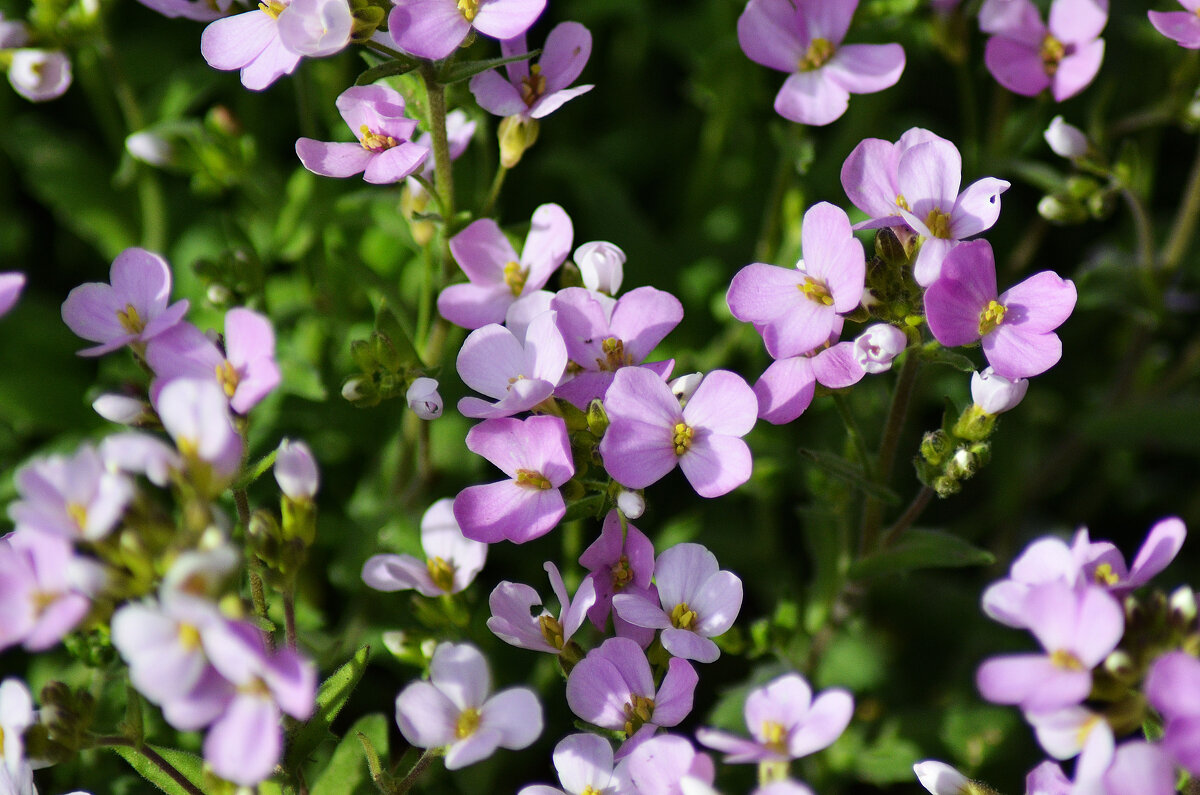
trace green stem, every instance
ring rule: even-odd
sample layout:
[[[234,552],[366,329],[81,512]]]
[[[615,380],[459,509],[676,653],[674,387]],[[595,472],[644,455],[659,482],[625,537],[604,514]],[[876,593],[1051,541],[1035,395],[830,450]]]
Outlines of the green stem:
[[[873,480],[872,459],[868,451],[864,437],[849,405],[848,400],[845,395],[835,391],[832,395],[835,406],[850,438],[863,469],[863,474],[868,480]]]
[[[148,745],[138,745],[123,737],[107,736],[96,739],[94,744],[98,747],[126,747],[135,751],[157,767],[166,775],[172,779],[178,786],[190,795],[204,795],[203,791],[198,788],[181,772]]]
[[[442,217],[443,278],[447,283],[453,275],[454,263],[449,251],[449,241],[454,232],[454,220],[455,204],[452,166],[446,128],[445,87],[437,81],[436,72],[432,63],[423,62],[419,69],[427,90],[429,105],[429,121],[435,161],[437,188],[442,201]]]
[[[257,564],[252,561],[247,568],[251,590],[252,600],[256,615],[265,621],[269,621],[264,582],[257,569]],[[233,494],[239,522],[244,533],[249,531],[250,513],[247,491],[243,488],[234,488]],[[271,632],[261,630],[265,644],[270,651],[274,651],[274,638]]]
[[[876,468],[876,482],[883,487],[889,484],[900,439],[920,363],[920,357],[914,340],[915,330],[909,329],[909,345],[889,409],[879,450]],[[866,503],[859,542],[859,554],[864,554],[875,547],[882,521],[884,504],[877,496],[869,496]]]
[[[880,541],[880,547],[886,548],[892,545],[902,533],[911,526],[926,508],[936,493],[933,489],[927,486],[923,486],[907,509],[882,535]]]
[[[484,217],[490,216],[493,212],[507,174],[509,169],[501,164],[498,167],[488,194],[487,200],[479,216]]]
[[[1139,266],[1145,271],[1152,271],[1155,267],[1155,260],[1156,256],[1152,226],[1150,220],[1140,196],[1130,187],[1122,186],[1120,191],[1123,198],[1129,208],[1134,222],[1139,254]]]
[[[396,784],[392,791],[392,795],[404,795],[416,782],[429,766],[437,754],[436,749],[431,748],[425,750],[412,768],[401,781]]]
[[[286,641],[289,649],[295,651],[297,648],[297,633],[295,615],[295,602],[294,585],[290,585],[283,590],[283,607],[285,619],[286,633]]]
[[[1185,197],[1173,224],[1161,261],[1164,270],[1170,272],[1177,268],[1186,252],[1200,216],[1200,149],[1198,149],[1191,171],[1185,192]]]
[[[362,42],[362,46],[374,51],[391,59],[411,61],[411,57],[372,40]]]

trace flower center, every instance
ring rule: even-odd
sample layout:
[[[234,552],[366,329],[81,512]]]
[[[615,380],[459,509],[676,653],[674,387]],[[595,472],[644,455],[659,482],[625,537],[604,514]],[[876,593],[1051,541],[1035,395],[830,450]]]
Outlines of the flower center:
[[[895,203],[897,207],[907,211],[911,211],[911,208],[909,204],[903,194],[898,194],[895,198]]]
[[[88,515],[86,506],[76,502],[69,502],[66,506],[65,510],[71,520],[81,532],[86,528]]]
[[[672,624],[675,628],[691,630],[698,616],[696,612],[690,609],[686,602],[681,602],[674,607],[670,614],[670,619]]]
[[[836,49],[834,44],[828,40],[821,38],[816,38],[811,43],[804,56],[800,59],[798,66],[800,72],[811,71],[821,68],[833,55]]]
[[[185,650],[192,651],[200,647],[201,643],[201,638],[199,630],[193,625],[185,623],[181,623],[178,627],[177,632],[179,643]]]
[[[271,17],[273,19],[278,19],[279,16],[287,6],[278,0],[265,0],[265,2],[260,2],[258,6],[259,10]]]
[[[117,317],[120,324],[127,333],[139,334],[144,330],[145,324],[141,319],[137,310],[131,303],[128,303],[123,310],[117,311]]]
[[[454,566],[444,560],[443,558],[436,556],[427,560],[427,569],[435,585],[442,590],[448,593],[452,590],[454,573],[455,571]]]
[[[623,706],[626,721],[623,727],[627,737],[633,734],[652,717],[655,704],[652,698],[633,694],[630,701]]]
[[[595,789],[589,785],[584,788],[580,795],[603,795],[602,791]]]
[[[1082,671],[1087,669],[1083,663],[1072,652],[1062,649],[1054,651],[1050,656],[1051,661],[1054,666],[1069,671]]]
[[[1119,577],[1113,570],[1111,564],[1107,563],[1103,563],[1098,566],[1093,575],[1095,582],[1101,585],[1110,586],[1116,585],[1119,581]]]
[[[980,316],[979,327],[980,336],[984,336],[992,331],[1002,323],[1007,312],[1007,307],[995,300],[991,300]]]
[[[191,461],[195,461],[199,459],[198,452],[198,441],[194,438],[180,436],[176,441],[177,448],[183,457]]]
[[[925,225],[929,229],[931,236],[944,239],[950,239],[950,215],[937,208],[933,208],[928,214],[925,220]]]
[[[519,469],[517,472],[516,484],[527,488],[545,490],[552,488],[549,480],[536,471],[524,469]]]
[[[399,142],[394,138],[390,136],[372,132],[366,124],[360,126],[361,137],[360,142],[363,148],[374,153],[379,153],[385,151],[398,145]]]
[[[546,92],[546,78],[541,72],[540,65],[536,64],[530,67],[530,74],[522,79],[522,83],[520,91],[523,100],[527,106],[531,106]]]
[[[623,341],[614,337],[608,337],[602,341],[601,348],[605,355],[603,360],[597,359],[597,363],[601,370],[613,371],[632,364],[632,356],[625,353]]]
[[[526,284],[527,272],[516,262],[508,262],[503,269],[505,283],[508,285],[513,295],[519,298]]]
[[[798,285],[798,289],[809,299],[816,303],[826,306],[832,306],[834,302],[833,298],[826,284],[810,276],[806,276],[804,284]]]
[[[762,742],[770,749],[783,754],[787,754],[787,746],[786,741],[788,732],[785,726],[780,723],[773,721],[764,721],[761,728]]]
[[[543,614],[538,620],[540,630],[544,639],[551,645],[557,649],[562,649],[565,642],[563,628],[559,621],[549,614]]]
[[[1060,62],[1066,54],[1066,46],[1052,35],[1048,33],[1042,41],[1040,48],[1040,54],[1044,70],[1049,77],[1055,75]]]
[[[614,591],[621,591],[633,580],[634,574],[627,555],[621,555],[619,559],[610,569]]]
[[[694,434],[694,430],[689,426],[682,422],[675,423],[673,434],[673,439],[674,451],[677,456],[681,456],[689,450]]]
[[[472,708],[466,708],[457,718],[455,729],[455,735],[456,739],[463,739],[473,734],[480,724],[481,716],[479,710]]]
[[[218,383],[222,388],[227,398],[232,398],[236,392],[239,382],[239,376],[233,365],[227,359],[215,367],[215,372]]]
[[[467,21],[472,23],[478,12],[480,0],[458,0],[457,7]]]
[[[507,386],[505,391],[511,391],[512,386],[519,381],[528,378],[523,374],[519,374],[509,378]]]

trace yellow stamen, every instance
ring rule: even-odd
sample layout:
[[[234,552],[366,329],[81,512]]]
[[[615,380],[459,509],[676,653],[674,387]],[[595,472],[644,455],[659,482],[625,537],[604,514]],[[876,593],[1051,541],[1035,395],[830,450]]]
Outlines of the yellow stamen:
[[[810,276],[806,276],[803,284],[798,285],[798,289],[808,298],[816,303],[826,306],[833,306],[834,300],[827,286],[822,282]]]
[[[431,578],[436,586],[442,590],[448,593],[452,590],[455,570],[453,566],[442,558],[436,556],[427,560],[427,568]]]
[[[1087,669],[1083,663],[1070,651],[1060,649],[1055,651],[1049,656],[1053,665],[1059,668],[1071,671],[1082,671]]]
[[[278,19],[279,16],[287,6],[277,0],[265,0],[265,2],[260,2],[258,6],[259,10],[265,13],[273,19]]]
[[[398,145],[399,142],[393,137],[373,132],[369,128],[365,123],[360,128],[361,136],[360,143],[363,148],[369,151],[377,153],[385,151]]]
[[[198,441],[187,437],[181,437],[176,440],[177,448],[184,458],[190,460],[198,460]]]
[[[823,66],[834,54],[836,49],[834,43],[822,38],[816,38],[811,43],[805,54],[798,63],[798,69],[802,72],[816,70]]]
[[[690,609],[687,603],[681,602],[674,607],[670,614],[670,619],[673,626],[680,629],[692,629],[692,625],[698,617],[696,612]]]
[[[934,208],[928,214],[925,220],[925,226],[929,229],[931,236],[944,239],[950,239],[950,215],[942,211],[938,208]]]
[[[908,211],[911,211],[911,208],[905,197],[901,194],[897,194],[895,201],[896,206],[901,209]]]
[[[530,67],[530,72],[529,76],[522,78],[522,85],[520,90],[521,96],[527,106],[532,106],[536,101],[542,97],[546,90],[546,77],[542,75],[540,65],[535,64]]]
[[[551,488],[551,483],[546,478],[536,471],[521,469],[517,471],[516,485],[534,489],[546,490]]]
[[[1050,76],[1054,76],[1062,59],[1066,53],[1066,49],[1065,45],[1051,34],[1047,34],[1042,41],[1040,48],[1040,54],[1045,72]]]
[[[632,355],[625,353],[623,341],[614,337],[610,337],[603,340],[601,347],[605,355],[604,360],[596,359],[600,370],[613,371],[633,364]]]
[[[1116,585],[1119,581],[1119,577],[1113,570],[1111,564],[1107,563],[1102,563],[1096,569],[1093,576],[1096,583],[1108,586]]]
[[[980,335],[984,336],[992,331],[1002,323],[1007,312],[1007,307],[995,300],[991,300],[980,316],[979,331]]]
[[[612,583],[614,591],[621,591],[633,580],[634,574],[627,555],[621,555],[617,563],[610,568]]]
[[[580,795],[603,795],[602,791],[597,790],[588,785],[581,793]]]
[[[81,532],[86,528],[88,515],[86,506],[75,502],[69,502],[66,506],[66,512],[79,531]]]
[[[228,398],[232,398],[236,392],[240,379],[236,369],[229,361],[225,360],[214,368],[217,380],[219,384]]]
[[[125,309],[117,311],[117,318],[123,329],[128,333],[135,334],[139,334],[144,330],[145,324],[141,319],[137,310],[132,304],[126,304]]]
[[[509,287],[514,296],[520,296],[526,283],[527,273],[517,262],[510,262],[505,265],[503,270],[505,282]]]
[[[675,424],[673,431],[673,440],[674,450],[677,456],[681,456],[689,450],[694,434],[694,430],[683,422],[679,422]]]
[[[655,704],[653,699],[634,694],[630,702],[626,703],[623,708],[626,720],[623,728],[627,737],[631,736],[652,717]]]
[[[185,650],[192,651],[200,647],[201,641],[201,637],[199,631],[195,626],[181,622],[177,631],[180,644]]]
[[[472,22],[478,13],[479,4],[480,0],[458,0],[457,6],[460,11],[468,22]]]
[[[558,621],[547,613],[539,617],[538,621],[543,638],[551,645],[558,649],[562,649],[565,643],[563,626]]]
[[[787,754],[787,737],[788,733],[786,727],[779,723],[774,721],[764,721],[761,728],[761,735],[763,739],[763,744],[769,748],[780,753]]]
[[[523,374],[519,374],[515,376],[508,379],[507,390],[511,390],[512,386],[519,381],[528,378]]]
[[[474,708],[469,708],[461,712],[456,722],[455,733],[456,739],[463,739],[473,734],[478,727],[481,719],[480,712]]]

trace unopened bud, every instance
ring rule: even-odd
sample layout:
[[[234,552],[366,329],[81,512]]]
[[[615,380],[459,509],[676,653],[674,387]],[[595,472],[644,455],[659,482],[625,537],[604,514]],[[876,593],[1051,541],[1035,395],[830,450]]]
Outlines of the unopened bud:
[[[93,409],[102,417],[114,423],[125,425],[138,425],[143,424],[154,416],[147,402],[123,395],[110,393],[99,396],[92,404]]]
[[[996,415],[1010,410],[1020,403],[1028,389],[1029,381],[1023,378],[1009,379],[999,375],[989,366],[982,371],[974,373],[971,380],[971,392],[974,403],[986,414]]]
[[[880,323],[871,326],[854,341],[854,355],[856,360],[866,373],[873,374],[881,373],[890,369],[893,359],[903,351],[907,344],[907,338],[904,332],[891,324]]]
[[[681,405],[685,405],[694,393],[704,378],[704,373],[697,372],[678,377],[669,382],[669,387]]]
[[[609,425],[609,420],[601,400],[597,398],[591,401],[586,412],[588,430],[597,438],[602,438]]]
[[[1044,134],[1045,139],[1054,153],[1065,158],[1079,158],[1087,154],[1089,146],[1087,137],[1080,129],[1064,121],[1062,116],[1058,115],[1052,119]]]
[[[303,441],[295,441],[283,439],[278,449],[274,466],[274,475],[281,490],[288,498],[298,501],[311,501],[318,489],[319,477],[316,463],[311,451]]]
[[[1170,594],[1168,603],[1172,622],[1177,624],[1182,629],[1189,629],[1197,620],[1197,602],[1195,593],[1190,586],[1181,586]]]
[[[533,145],[538,137],[539,125],[537,120],[525,118],[519,115],[508,116],[499,123],[498,134],[501,164],[506,168],[514,168],[522,157],[525,151]]]
[[[1038,213],[1048,221],[1061,225],[1067,225],[1081,223],[1088,219],[1088,212],[1084,206],[1069,197],[1052,195],[1045,195],[1039,202],[1037,208]]]
[[[69,87],[72,81],[72,72],[71,63],[66,54],[60,51],[24,48],[12,51],[11,60],[8,72],[9,82],[17,93],[30,101],[37,102],[52,100],[62,95]]]
[[[625,517],[629,519],[637,519],[642,515],[645,509],[645,501],[641,492],[622,489],[618,492],[616,501],[618,508]]]
[[[931,465],[940,466],[953,449],[953,442],[947,433],[940,429],[925,434],[920,445],[921,456]]]
[[[421,377],[414,380],[406,392],[406,400],[410,408],[421,420],[434,420],[441,416],[443,409],[443,401],[438,391],[438,380],[426,377]]]
[[[175,159],[174,153],[170,142],[160,135],[147,131],[141,131],[129,135],[125,140],[126,151],[135,159],[153,166],[161,167],[170,165]]]
[[[979,463],[977,456],[965,448],[959,448],[946,464],[946,474],[956,479],[967,479],[973,476],[978,469]]]
[[[622,250],[612,243],[601,241],[593,241],[581,245],[574,251],[574,260],[579,270],[584,286],[588,289],[615,296],[619,289],[623,280],[623,266],[627,258]]]
[[[985,412],[978,404],[973,404],[965,409],[956,422],[953,429],[953,435],[971,441],[980,441],[986,439],[992,432],[995,426],[995,415]]]
[[[357,401],[364,397],[361,387],[363,378],[352,378],[345,382],[342,388],[341,393],[343,398],[351,402]]]
[[[1103,667],[1109,674],[1119,681],[1127,683],[1131,683],[1136,672],[1133,661],[1127,652],[1117,649],[1110,653],[1103,661]]]

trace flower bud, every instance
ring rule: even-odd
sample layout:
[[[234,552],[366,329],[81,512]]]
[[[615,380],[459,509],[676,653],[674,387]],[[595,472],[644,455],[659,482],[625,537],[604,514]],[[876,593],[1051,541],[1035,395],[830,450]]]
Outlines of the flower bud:
[[[499,124],[498,134],[501,164],[506,168],[512,168],[516,166],[525,151],[533,145],[538,137],[539,127],[537,120],[525,118],[519,115],[505,117]]]
[[[334,54],[345,48],[350,42],[354,20],[347,0],[295,0],[278,15],[277,24],[278,34],[282,45],[294,53],[311,57],[322,57]]]
[[[934,466],[940,466],[951,452],[953,442],[945,431],[940,429],[925,434],[920,445],[921,456],[930,464]]]
[[[586,414],[586,420],[588,429],[591,434],[597,438],[603,437],[609,425],[609,420],[601,399],[597,398],[590,401]]]
[[[281,490],[288,498],[298,501],[311,501],[318,489],[319,477],[315,460],[308,446],[302,441],[283,439],[279,447],[274,465],[274,475]]]
[[[1088,219],[1088,214],[1086,208],[1076,201],[1066,196],[1047,195],[1042,197],[1037,206],[1038,213],[1047,220],[1055,224],[1066,225],[1080,223]]]
[[[704,373],[696,372],[676,378],[669,382],[669,387],[682,406],[686,404],[701,383],[704,377]]]
[[[175,158],[170,142],[160,135],[144,130],[129,135],[125,140],[125,148],[129,155],[136,159],[149,165],[161,167],[170,165],[174,162]]]
[[[1089,146],[1086,135],[1078,128],[1064,121],[1062,116],[1058,115],[1052,119],[1048,127],[1044,132],[1044,136],[1051,149],[1058,155],[1065,158],[1077,158],[1082,157],[1087,153]]]
[[[617,493],[617,507],[626,518],[631,519],[636,519],[640,517],[645,509],[645,501],[641,492],[622,489]]]
[[[623,280],[623,266],[627,258],[622,250],[614,244],[603,241],[593,241],[581,245],[574,251],[574,261],[579,269],[584,286],[588,289],[615,296]]]
[[[17,93],[29,100],[35,102],[52,100],[62,95],[69,87],[72,81],[71,62],[64,52],[26,48],[13,51],[11,64],[8,73],[9,82]]]
[[[1023,378],[1009,379],[999,375],[989,366],[982,371],[974,373],[971,380],[972,400],[987,414],[996,415],[1010,410],[1020,403],[1028,389],[1028,380]]]
[[[342,397],[348,401],[355,402],[365,397],[362,387],[363,379],[359,378],[350,378],[343,386],[341,392]]]
[[[110,393],[101,395],[93,401],[92,407],[100,416],[112,422],[123,425],[141,425],[154,416],[148,403],[141,400],[123,395]]]
[[[880,323],[871,326],[854,341],[854,357],[866,373],[875,374],[889,370],[893,359],[903,351],[907,344],[907,338],[904,332],[891,324]]]
[[[24,22],[17,20],[7,20],[0,12],[0,49],[13,49],[23,47],[28,43],[28,28]]]
[[[1178,588],[1170,594],[1168,602],[1172,623],[1176,624],[1183,629],[1189,629],[1196,621],[1198,609],[1195,593],[1191,587],[1185,585]]]
[[[434,379],[426,377],[421,377],[414,380],[406,392],[406,400],[409,406],[420,419],[427,420],[434,420],[441,416],[443,405],[442,398],[437,390],[438,382]]]

